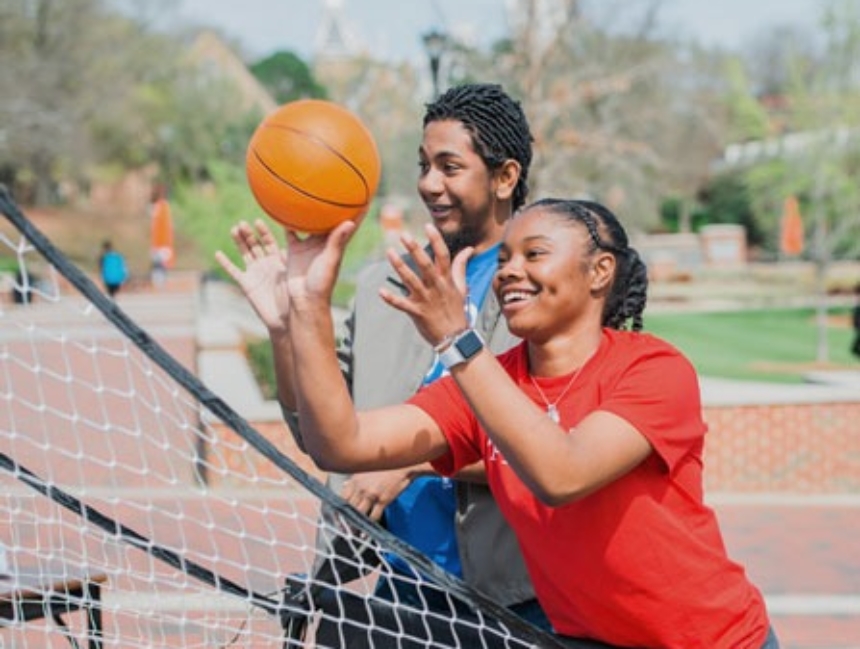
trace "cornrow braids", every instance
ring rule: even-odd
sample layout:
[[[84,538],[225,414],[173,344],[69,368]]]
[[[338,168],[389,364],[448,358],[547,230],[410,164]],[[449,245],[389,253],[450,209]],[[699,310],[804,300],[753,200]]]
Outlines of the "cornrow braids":
[[[471,135],[474,148],[490,170],[497,171],[509,158],[517,161],[521,168],[518,182],[513,193],[512,200],[514,212],[524,204],[528,194],[528,177],[532,156],[532,144],[534,140],[526,117],[519,102],[512,99],[499,84],[467,84],[450,88],[436,100],[426,105],[423,127],[434,121],[451,120],[460,121]]]
[[[648,279],[646,266],[636,250],[630,247],[626,232],[616,216],[606,207],[594,201],[551,199],[538,200],[530,205],[529,209],[539,207],[581,223],[587,228],[594,250],[601,250],[612,253],[616,260],[616,272],[603,310],[602,325],[614,329],[624,329],[628,327],[635,332],[643,329],[643,315],[647,300]]]

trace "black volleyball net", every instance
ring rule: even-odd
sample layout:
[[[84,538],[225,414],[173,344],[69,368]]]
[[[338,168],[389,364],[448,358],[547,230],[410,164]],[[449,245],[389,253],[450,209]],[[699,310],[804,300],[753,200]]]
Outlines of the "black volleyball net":
[[[0,260],[3,264],[0,304],[0,553],[0,646],[26,647],[81,646],[100,647],[501,647],[558,646],[556,641],[436,566],[431,560],[346,506],[294,452],[285,423],[269,423],[264,432],[250,424],[200,380],[195,336],[198,307],[194,293],[123,294],[116,302],[33,225],[5,190],[0,190]],[[374,594],[377,579],[394,577],[386,559],[394,552],[416,569],[415,579],[448,604],[439,609],[382,600]]]

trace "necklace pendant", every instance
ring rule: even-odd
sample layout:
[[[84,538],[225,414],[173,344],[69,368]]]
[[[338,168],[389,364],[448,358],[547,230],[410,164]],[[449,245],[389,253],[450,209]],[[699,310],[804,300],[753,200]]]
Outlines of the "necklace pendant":
[[[560,417],[557,409],[555,404],[549,404],[547,407],[547,414],[549,418],[557,424],[560,423]]]

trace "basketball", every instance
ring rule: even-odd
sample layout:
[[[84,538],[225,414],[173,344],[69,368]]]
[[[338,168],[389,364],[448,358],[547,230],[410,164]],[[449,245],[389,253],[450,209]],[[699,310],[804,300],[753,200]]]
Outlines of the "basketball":
[[[368,208],[379,184],[381,165],[378,150],[372,134],[357,116],[338,104],[325,100],[303,99],[282,105],[261,122],[251,137],[246,154],[246,173],[250,188],[257,202],[270,217],[290,229],[309,234],[326,233],[347,219],[358,222]]]

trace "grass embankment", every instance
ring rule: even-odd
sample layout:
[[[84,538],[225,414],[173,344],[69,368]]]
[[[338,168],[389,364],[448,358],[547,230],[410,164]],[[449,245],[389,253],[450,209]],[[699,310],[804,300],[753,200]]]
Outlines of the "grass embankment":
[[[817,361],[818,332],[815,310],[808,308],[790,309],[760,309],[726,312],[710,312],[646,314],[645,330],[663,338],[679,348],[693,363],[700,375],[717,378],[786,383],[802,383],[804,373],[815,370],[858,368],[860,364],[851,354],[849,349],[853,334],[850,325],[850,312],[845,308],[829,310],[827,333],[829,361],[822,363]],[[275,384],[269,344],[265,341],[249,344],[249,359],[265,394],[272,399]]]
[[[843,307],[828,311],[827,332],[828,360],[820,363],[817,357],[819,335],[815,310],[811,308],[757,309],[727,312],[700,312],[645,315],[645,329],[671,342],[689,357],[701,375],[733,379],[791,383],[803,382],[803,373],[815,370],[858,368],[857,360],[850,353],[852,334],[849,310]]]

